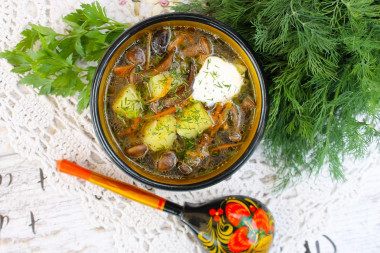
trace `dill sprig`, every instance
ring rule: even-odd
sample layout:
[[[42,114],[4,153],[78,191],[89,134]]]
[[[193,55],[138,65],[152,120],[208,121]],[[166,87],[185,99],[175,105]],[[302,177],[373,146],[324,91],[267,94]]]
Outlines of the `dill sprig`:
[[[327,164],[330,173],[334,179],[344,179],[342,163],[347,154],[357,158],[364,156],[370,143],[375,141],[379,146],[379,127],[380,75],[380,18],[380,7],[378,1],[368,0],[325,0],[321,1],[309,0],[263,0],[259,1],[245,0],[210,0],[204,1],[194,0],[187,4],[181,4],[173,8],[177,11],[196,12],[212,16],[227,24],[240,33],[257,53],[264,66],[269,83],[270,103],[270,113],[264,139],[265,155],[278,168],[278,189],[284,188],[290,183],[295,183],[301,174],[316,175]]]

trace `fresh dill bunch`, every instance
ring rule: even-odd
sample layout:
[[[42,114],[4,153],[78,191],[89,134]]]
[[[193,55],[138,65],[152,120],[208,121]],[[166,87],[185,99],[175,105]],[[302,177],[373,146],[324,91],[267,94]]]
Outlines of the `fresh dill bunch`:
[[[249,0],[210,0],[204,1],[195,0],[174,7],[175,11],[196,12],[212,16],[229,25],[241,35],[258,54],[263,64],[269,84],[270,104],[270,113],[264,138],[265,156],[278,168],[278,189],[282,189],[290,183],[296,182],[301,174],[316,175],[326,164],[333,179],[344,179],[342,163],[346,155],[351,155],[358,158],[363,156],[371,142],[380,143],[379,125],[380,99],[380,8],[379,1],[367,0],[266,0],[255,1]]]

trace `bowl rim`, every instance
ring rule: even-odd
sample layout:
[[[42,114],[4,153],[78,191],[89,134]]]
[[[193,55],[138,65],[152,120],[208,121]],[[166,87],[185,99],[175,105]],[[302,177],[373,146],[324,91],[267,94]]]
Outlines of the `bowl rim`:
[[[250,157],[262,139],[268,116],[269,110],[267,82],[262,68],[257,56],[240,35],[227,25],[213,18],[204,15],[193,13],[174,12],[159,15],[148,18],[134,25],[121,34],[111,45],[107,50],[98,64],[92,83],[90,99],[90,110],[95,134],[106,153],[115,164],[124,172],[133,178],[145,184],[159,189],[175,191],[180,191],[197,190],[205,188],[220,182],[236,172]],[[224,33],[235,41],[242,49],[246,54],[256,71],[259,82],[262,99],[262,104],[261,113],[257,129],[252,140],[239,159],[228,168],[216,176],[203,181],[190,184],[177,185],[158,182],[145,177],[132,169],[118,157],[105,136],[104,131],[101,126],[98,104],[99,99],[98,95],[103,74],[110,60],[119,47],[133,35],[141,30],[154,24],[169,21],[175,21],[178,20],[191,21],[205,24],[213,27]]]

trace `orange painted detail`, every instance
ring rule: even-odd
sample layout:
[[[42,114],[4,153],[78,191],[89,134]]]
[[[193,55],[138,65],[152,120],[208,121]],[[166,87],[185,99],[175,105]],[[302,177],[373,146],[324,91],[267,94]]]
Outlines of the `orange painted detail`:
[[[143,190],[139,188],[103,175],[90,171],[75,164],[69,161],[64,159],[56,163],[58,171],[89,181],[99,186],[112,191],[132,200],[151,207],[163,210],[165,205],[166,200],[148,191]]]
[[[165,202],[162,198],[150,192],[114,179],[109,177],[104,176],[94,172],[93,171],[89,180],[91,182],[106,189],[110,190],[127,198],[140,203],[151,207],[157,209],[160,205],[164,206]],[[163,208],[159,210],[163,210]]]
[[[166,202],[166,199],[162,198],[159,200],[159,201],[157,209],[162,210],[163,210]]]
[[[91,175],[91,171],[88,170],[84,168],[65,159],[59,161],[57,161],[56,164],[58,171],[86,180],[90,180],[89,179]]]

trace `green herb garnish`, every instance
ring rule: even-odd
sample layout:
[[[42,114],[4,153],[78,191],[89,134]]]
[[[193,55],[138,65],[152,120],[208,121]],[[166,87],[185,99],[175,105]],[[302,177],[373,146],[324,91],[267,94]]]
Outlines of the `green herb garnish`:
[[[66,34],[59,34],[52,29],[41,25],[36,25],[30,24],[30,28],[26,29],[21,34],[25,37],[16,46],[14,50],[0,53],[0,58],[5,58],[8,62],[14,66],[12,72],[19,73],[29,73],[20,80],[21,84],[31,85],[35,88],[39,88],[39,94],[49,94],[67,96],[72,96],[79,93],[79,101],[77,108],[79,112],[88,107],[90,96],[91,84],[96,67],[96,63],[91,63],[92,66],[82,67],[78,63],[82,61],[89,62],[99,61],[109,46],[129,25],[120,23],[107,17],[104,9],[97,2],[90,4],[82,4],[81,8],[63,18],[63,20],[69,27]],[[38,41],[40,45],[35,51],[34,46]]]

